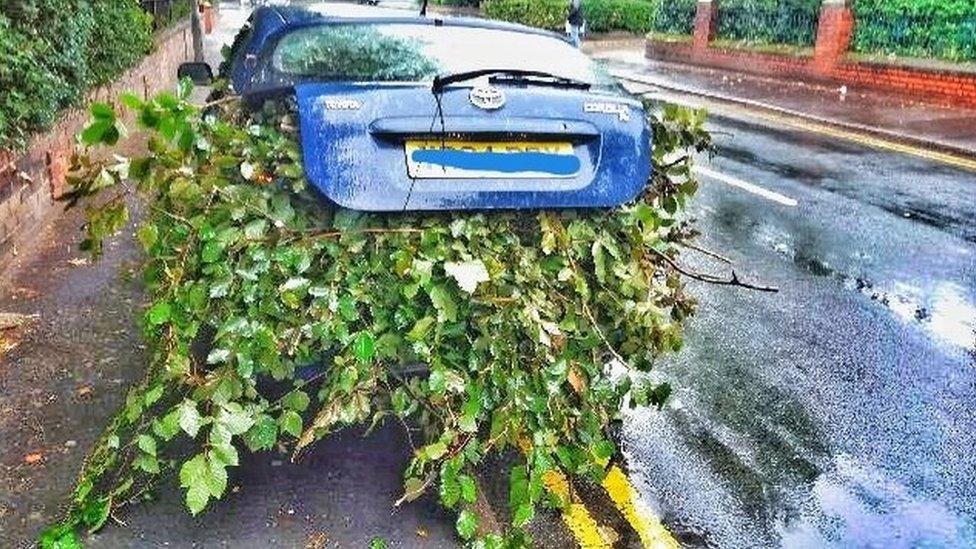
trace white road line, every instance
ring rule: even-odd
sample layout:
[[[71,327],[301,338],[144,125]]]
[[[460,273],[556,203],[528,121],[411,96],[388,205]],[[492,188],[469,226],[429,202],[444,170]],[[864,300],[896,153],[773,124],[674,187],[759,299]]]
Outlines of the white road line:
[[[796,200],[759,186],[742,180],[713,170],[702,166],[694,166],[693,171],[700,175],[708,177],[767,199],[786,206],[793,207],[799,205]]]

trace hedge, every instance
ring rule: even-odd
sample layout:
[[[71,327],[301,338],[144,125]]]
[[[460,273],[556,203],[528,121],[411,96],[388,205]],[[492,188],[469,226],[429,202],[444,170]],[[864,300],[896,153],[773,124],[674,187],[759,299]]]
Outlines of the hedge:
[[[760,44],[786,44],[800,46],[812,46],[815,42],[818,18],[822,0],[723,0],[718,11],[717,38]]]
[[[697,0],[656,0],[655,4],[657,8],[655,16],[652,22],[653,31],[662,33],[692,35],[697,5]]]
[[[644,34],[653,30],[662,32],[691,34],[696,0],[583,0],[582,4],[588,30],[594,32],[628,31],[637,34]],[[481,5],[486,15],[493,18],[554,30],[562,30],[568,16],[568,0],[489,0]]]
[[[856,22],[852,48],[855,52],[890,54],[917,57],[936,57],[955,61],[976,60],[976,3],[972,0],[856,0],[853,6]]]
[[[563,28],[568,14],[568,2],[561,0],[487,0],[482,6],[482,10],[488,17],[551,30],[558,30]]]
[[[151,18],[140,8],[137,0],[3,0],[0,4],[0,91],[0,149],[17,149],[23,146],[31,134],[48,129],[54,122],[61,110],[77,104],[91,87],[105,83],[132,65],[152,48]]]
[[[433,0],[432,4],[446,6],[466,7],[477,8],[480,4],[480,0]]]

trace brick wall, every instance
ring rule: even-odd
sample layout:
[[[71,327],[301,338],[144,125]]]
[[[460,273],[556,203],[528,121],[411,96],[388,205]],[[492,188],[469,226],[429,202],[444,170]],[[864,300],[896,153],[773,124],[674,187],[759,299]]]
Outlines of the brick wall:
[[[852,34],[854,22],[851,11],[841,0],[826,0],[820,12],[816,44],[812,55],[785,55],[761,53],[744,49],[718,48],[709,44],[714,34],[713,27],[720,4],[707,1],[699,1],[692,42],[672,42],[647,39],[646,56],[653,59],[706,66],[774,77],[799,77],[852,86],[861,86],[899,92],[914,97],[934,100],[956,105],[976,107],[976,74],[963,72],[854,61],[846,58]]]
[[[17,153],[0,151],[0,271],[9,259],[9,255],[16,245],[40,225],[47,216],[57,209],[55,201],[64,191],[65,175],[75,148],[75,137],[88,121],[87,107],[67,110],[56,126],[48,132],[34,136],[24,151]],[[91,101],[113,102],[122,92],[131,91],[147,96],[175,85],[177,67],[182,62],[192,58],[192,42],[188,24],[182,24],[158,36],[155,50],[139,64],[110,85],[92,91],[87,98]]]

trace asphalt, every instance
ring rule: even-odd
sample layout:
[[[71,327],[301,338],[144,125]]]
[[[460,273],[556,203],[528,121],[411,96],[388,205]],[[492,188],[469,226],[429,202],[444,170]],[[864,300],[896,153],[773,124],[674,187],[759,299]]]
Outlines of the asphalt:
[[[700,310],[689,322],[685,349],[660,365],[656,375],[674,384],[676,394],[663,412],[641,411],[630,414],[624,432],[632,480],[680,540],[690,546],[729,547],[976,547],[976,419],[972,414],[976,401],[976,175],[910,156],[875,150],[831,137],[755,124],[745,112],[737,118],[711,118],[718,156],[702,160],[701,189],[690,210],[703,234],[700,244],[733,260],[740,277],[779,287],[775,295],[690,282]],[[793,207],[727,184],[729,176],[796,201]],[[691,252],[683,259],[696,268],[722,272],[726,264]]]

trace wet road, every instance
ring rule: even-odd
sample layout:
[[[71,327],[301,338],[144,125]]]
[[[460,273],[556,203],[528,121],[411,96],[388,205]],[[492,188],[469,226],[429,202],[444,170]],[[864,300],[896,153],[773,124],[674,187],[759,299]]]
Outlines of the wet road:
[[[630,415],[624,429],[633,481],[679,539],[691,546],[752,547],[920,547],[976,546],[976,272],[976,175],[898,153],[882,152],[820,135],[760,126],[727,118],[712,118],[719,154],[701,171],[702,188],[691,209],[704,233],[700,244],[733,260],[742,276],[780,287],[778,295],[693,283],[693,293],[700,297],[700,312],[689,324],[685,350],[660,366],[656,375],[673,383],[676,393],[664,412],[639,411]],[[723,269],[721,262],[689,255],[684,259],[700,269]]]

